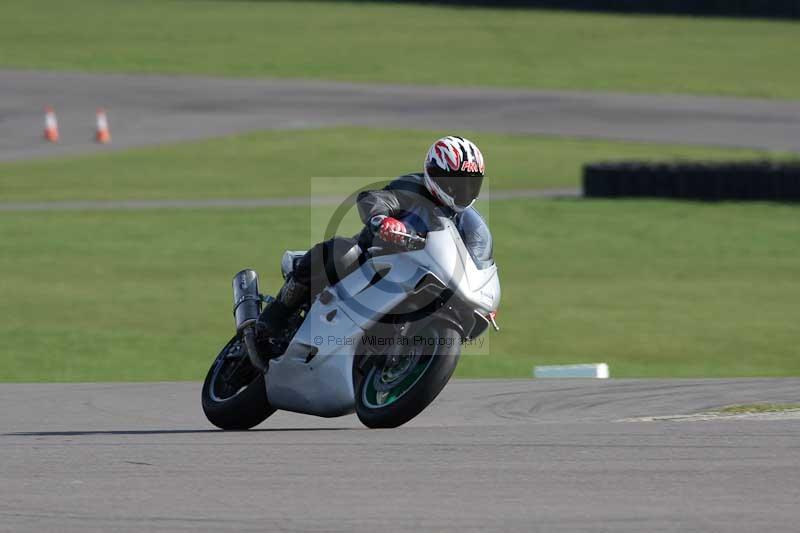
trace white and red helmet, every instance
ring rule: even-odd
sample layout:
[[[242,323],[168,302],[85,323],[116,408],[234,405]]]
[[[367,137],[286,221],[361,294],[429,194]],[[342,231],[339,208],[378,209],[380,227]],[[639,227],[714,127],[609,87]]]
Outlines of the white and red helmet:
[[[426,189],[440,202],[458,212],[462,211],[471,205],[478,196],[483,181],[485,168],[482,153],[474,143],[464,138],[456,136],[447,136],[435,142],[429,150],[424,162],[424,178]]]

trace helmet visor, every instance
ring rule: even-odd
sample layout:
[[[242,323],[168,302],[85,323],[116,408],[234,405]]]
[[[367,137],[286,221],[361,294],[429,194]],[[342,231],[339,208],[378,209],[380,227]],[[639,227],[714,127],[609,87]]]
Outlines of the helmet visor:
[[[436,182],[442,189],[446,193],[452,197],[456,206],[462,208],[469,206],[478,196],[480,192],[483,180],[483,176],[446,176],[435,178]]]

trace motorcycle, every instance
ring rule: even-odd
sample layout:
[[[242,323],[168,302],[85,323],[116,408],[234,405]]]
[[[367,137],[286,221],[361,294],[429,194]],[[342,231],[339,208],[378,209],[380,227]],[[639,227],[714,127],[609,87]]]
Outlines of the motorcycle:
[[[371,428],[390,428],[402,425],[421,413],[441,392],[457,367],[463,342],[479,338],[490,326],[499,331],[495,316],[500,301],[500,286],[493,255],[491,234],[483,218],[472,207],[452,218],[437,211],[426,233],[402,232],[403,244],[369,247],[354,270],[321,291],[311,303],[303,307],[291,318],[275,357],[265,358],[256,345],[255,325],[263,304],[269,304],[273,298],[259,294],[256,271],[245,269],[233,278],[235,334],[219,353],[207,374],[202,391],[202,407],[210,423],[224,430],[247,430],[259,424],[279,409],[330,418],[355,413],[363,424]],[[286,251],[281,262],[282,275],[287,278],[304,252]]]

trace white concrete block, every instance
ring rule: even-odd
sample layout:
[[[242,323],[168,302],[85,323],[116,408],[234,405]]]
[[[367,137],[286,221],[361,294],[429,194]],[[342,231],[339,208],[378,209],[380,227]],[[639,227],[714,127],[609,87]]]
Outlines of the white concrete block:
[[[533,374],[535,378],[592,378],[605,379],[609,378],[609,366],[605,363],[596,363],[592,364],[556,365],[535,366]]]

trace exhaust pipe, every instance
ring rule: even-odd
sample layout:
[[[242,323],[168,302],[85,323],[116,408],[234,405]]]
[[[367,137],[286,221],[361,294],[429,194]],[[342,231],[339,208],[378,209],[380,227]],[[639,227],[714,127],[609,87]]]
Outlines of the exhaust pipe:
[[[255,326],[261,311],[261,297],[258,290],[258,275],[253,269],[245,269],[235,275],[232,282],[233,294],[233,311],[237,333],[242,333],[250,360],[256,368],[264,372],[267,368],[266,358],[260,356],[256,343]]]
[[[233,290],[233,311],[237,332],[241,332],[245,328],[254,325],[260,315],[261,309],[261,299],[258,290],[258,275],[254,270],[246,269],[237,273],[234,277],[232,282]]]

